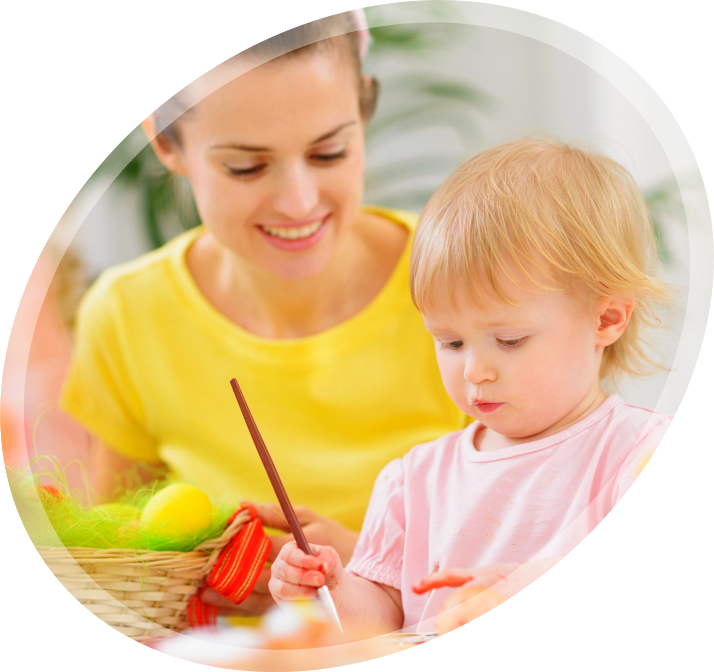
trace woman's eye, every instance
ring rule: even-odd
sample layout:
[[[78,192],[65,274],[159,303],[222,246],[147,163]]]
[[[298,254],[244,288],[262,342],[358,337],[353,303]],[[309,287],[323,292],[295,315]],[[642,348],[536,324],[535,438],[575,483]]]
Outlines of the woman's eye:
[[[265,166],[261,164],[248,168],[235,168],[228,166],[227,169],[230,174],[236,176],[248,176],[255,175],[262,171]]]
[[[316,154],[312,155],[312,158],[321,163],[330,163],[345,158],[347,154],[346,150],[342,150],[342,151],[334,153],[320,154]]]
[[[460,349],[463,345],[463,340],[455,340],[457,341],[445,342],[440,342],[440,347],[443,349],[456,350]]]
[[[496,339],[498,343],[506,347],[511,348],[517,348],[523,345],[526,341],[528,337],[521,337],[523,338],[509,339]]]

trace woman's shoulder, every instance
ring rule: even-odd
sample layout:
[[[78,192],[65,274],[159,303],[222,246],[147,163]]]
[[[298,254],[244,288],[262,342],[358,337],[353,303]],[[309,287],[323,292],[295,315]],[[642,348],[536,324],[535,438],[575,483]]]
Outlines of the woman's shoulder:
[[[182,272],[183,264],[181,260],[186,249],[201,232],[195,230],[191,230],[181,234],[158,249],[146,253],[132,260],[105,269],[92,283],[82,299],[79,310],[79,317],[82,322],[114,322],[119,319],[124,321],[134,314],[146,316],[146,310],[166,302],[173,302],[179,294],[174,291],[177,278]]]
[[[107,268],[98,276],[89,289],[88,295],[101,296],[106,299],[123,295],[129,293],[136,299],[136,292],[156,292],[161,288],[162,280],[166,282],[173,273],[180,272],[182,257],[188,247],[200,233],[200,229],[192,229],[177,236],[159,248],[145,253],[134,259]]]
[[[363,205],[362,212],[368,213],[400,225],[407,230],[410,234],[414,232],[418,223],[418,215],[410,211],[399,209],[395,209],[371,205]]]
[[[380,257],[383,265],[391,270],[409,255],[404,253],[410,246],[410,241],[416,226],[417,216],[407,211],[395,210],[370,206],[362,206],[358,220],[357,234],[360,241],[369,252],[369,258],[373,261]]]

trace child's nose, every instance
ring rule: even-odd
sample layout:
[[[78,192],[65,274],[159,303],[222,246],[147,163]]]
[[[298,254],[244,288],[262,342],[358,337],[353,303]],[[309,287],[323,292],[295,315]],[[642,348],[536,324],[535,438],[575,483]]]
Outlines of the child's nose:
[[[491,382],[495,381],[497,377],[497,373],[495,369],[485,358],[476,356],[471,356],[467,358],[464,370],[464,377],[466,381],[474,385],[478,385],[484,382]]]
[[[298,165],[284,167],[280,174],[273,198],[274,208],[281,214],[290,219],[298,220],[306,218],[312,214],[319,200],[319,191],[315,178],[307,166]]]

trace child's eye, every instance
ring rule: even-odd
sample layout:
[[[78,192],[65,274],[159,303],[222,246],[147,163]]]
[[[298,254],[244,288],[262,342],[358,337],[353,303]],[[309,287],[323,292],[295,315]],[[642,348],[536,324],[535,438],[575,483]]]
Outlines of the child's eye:
[[[527,337],[521,337],[523,338],[509,339],[496,339],[498,343],[506,347],[511,348],[517,348],[523,345],[527,341]]]
[[[330,163],[345,158],[347,154],[347,150],[342,150],[339,152],[327,154],[313,154],[312,158],[321,163]]]
[[[440,348],[445,349],[456,350],[460,349],[463,345],[463,340],[455,340],[457,341],[445,342],[440,342]]]

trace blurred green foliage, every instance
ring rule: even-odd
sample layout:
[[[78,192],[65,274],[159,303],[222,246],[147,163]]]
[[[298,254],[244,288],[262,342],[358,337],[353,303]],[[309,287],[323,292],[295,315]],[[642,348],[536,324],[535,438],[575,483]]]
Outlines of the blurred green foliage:
[[[366,8],[372,41],[365,70],[369,73],[389,73],[379,77],[380,95],[375,116],[366,128],[367,168],[365,178],[365,202],[419,212],[438,186],[465,157],[484,144],[478,118],[494,109],[496,101],[486,92],[468,82],[447,77],[432,65],[441,51],[450,49],[463,39],[464,32],[460,28],[457,4],[440,2],[412,3],[407,2]],[[142,130],[137,127],[110,155],[93,177],[118,171],[114,187],[137,191],[146,235],[152,247],[158,247],[180,232],[199,224],[200,220],[187,180],[169,174],[146,143]],[[677,181],[669,180],[646,190],[645,196],[652,215],[661,259],[667,263],[671,257],[664,232],[671,223],[686,221]],[[405,142],[418,150],[406,157],[403,151],[389,152],[391,142]],[[453,141],[434,145],[429,139],[446,130]]]
[[[645,190],[644,195],[653,225],[660,260],[664,263],[672,262],[672,253],[667,242],[666,232],[672,224],[684,224],[687,220],[680,186],[675,178],[664,180]]]

